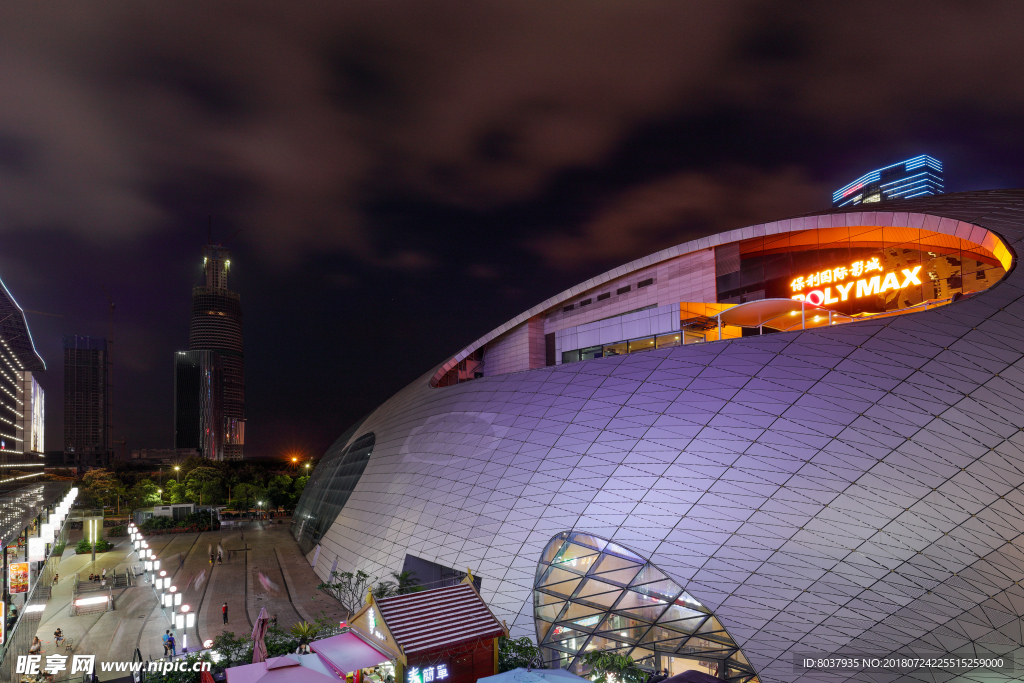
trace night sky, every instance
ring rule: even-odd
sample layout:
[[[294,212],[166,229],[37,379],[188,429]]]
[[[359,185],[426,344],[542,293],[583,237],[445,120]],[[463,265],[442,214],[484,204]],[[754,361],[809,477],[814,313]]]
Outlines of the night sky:
[[[866,171],[926,152],[944,161],[948,191],[1024,187],[1024,2],[747,3],[743,2],[317,2],[273,3],[7,3],[0,26],[0,275],[28,314],[30,327],[47,365],[47,449],[62,448],[63,334],[107,334],[107,291],[115,304],[115,436],[132,448],[172,446],[172,353],[187,346],[191,286],[198,284],[209,215],[217,241],[234,233],[231,288],[241,293],[244,312],[249,456],[319,455],[350,423],[469,342],[541,300],[608,268],[701,235],[829,207],[831,192]]]

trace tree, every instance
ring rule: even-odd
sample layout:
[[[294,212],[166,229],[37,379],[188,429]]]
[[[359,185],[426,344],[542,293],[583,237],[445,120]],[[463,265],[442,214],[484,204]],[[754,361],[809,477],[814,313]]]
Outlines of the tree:
[[[116,503],[119,493],[124,490],[121,482],[109,470],[101,469],[94,469],[84,475],[82,482],[86,496],[92,503],[105,507],[112,506]]]
[[[309,476],[307,475],[296,477],[293,483],[293,496],[292,505],[296,505],[304,490],[309,480]]]
[[[376,599],[390,597],[398,594],[397,585],[391,581],[386,580],[378,583],[373,589],[373,594]]]
[[[186,497],[202,506],[204,500],[209,504],[216,502],[221,492],[222,473],[218,469],[211,467],[194,467],[186,476],[183,483],[185,490]]]
[[[499,673],[513,670],[517,668],[544,668],[540,649],[526,636],[516,639],[504,637],[499,638]]]
[[[184,502],[185,498],[185,489],[184,484],[179,484],[176,480],[172,479],[166,483],[165,492],[170,503],[174,504]]]
[[[291,497],[289,491],[292,485],[292,478],[284,475],[274,475],[267,483],[267,495],[270,505],[275,508],[289,503]]]
[[[391,572],[391,576],[394,581],[396,588],[395,594],[402,595],[423,590],[415,571],[406,570],[399,572]]]
[[[305,621],[301,621],[293,625],[290,630],[291,634],[299,639],[299,645],[307,644],[312,641],[316,637],[320,630],[320,626]]]
[[[251,663],[253,643],[250,637],[244,634],[237,637],[231,630],[220,634],[213,639],[212,649],[220,654],[224,658],[217,663],[226,668],[237,665]]]
[[[594,650],[584,654],[583,663],[591,668],[596,678],[591,678],[596,683],[609,683],[609,678],[613,678],[616,683],[642,683],[646,681],[647,675],[630,656],[602,650]]]
[[[318,589],[324,590],[337,599],[349,614],[354,614],[362,607],[369,587],[377,580],[359,569],[356,573],[331,571],[330,581],[319,583]]]
[[[126,497],[126,504],[132,508],[145,507],[151,506],[159,503],[160,499],[159,488],[152,480],[146,479],[141,479],[128,490]]]
[[[238,484],[235,488],[235,493],[236,509],[247,510],[251,507],[255,506],[257,502],[266,498],[266,491],[259,486],[251,483]]]

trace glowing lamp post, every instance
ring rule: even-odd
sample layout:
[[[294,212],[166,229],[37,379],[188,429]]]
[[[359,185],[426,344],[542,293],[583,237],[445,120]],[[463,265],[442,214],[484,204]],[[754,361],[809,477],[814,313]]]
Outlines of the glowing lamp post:
[[[180,606],[180,613],[175,615],[175,627],[183,632],[183,653],[187,651],[187,629],[195,627],[196,614],[190,611],[191,607],[187,604]]]

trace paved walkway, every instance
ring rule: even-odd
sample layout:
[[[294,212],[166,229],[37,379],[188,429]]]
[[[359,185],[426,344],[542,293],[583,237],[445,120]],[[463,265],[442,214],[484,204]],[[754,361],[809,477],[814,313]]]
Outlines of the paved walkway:
[[[269,615],[277,615],[279,628],[288,629],[295,623],[324,615],[336,622],[345,616],[339,603],[315,588],[319,581],[289,533],[290,519],[282,519],[280,524],[269,522],[245,522],[239,527],[228,527],[216,532],[152,536],[147,540],[183,597],[197,614],[197,627],[188,631],[189,650],[223,632],[250,633],[261,608],[265,606]],[[140,577],[137,586],[115,590],[115,611],[69,616],[74,572],[87,576],[92,572],[115,569],[120,575],[130,565],[140,565],[127,538],[117,540],[113,550],[98,555],[95,565],[89,555],[75,555],[73,548],[81,532],[71,538],[58,570],[60,581],[54,588],[37,632],[44,645],[43,654],[66,653],[54,644],[53,633],[58,626],[72,640],[74,654],[97,654],[97,661],[129,661],[137,646],[145,659],[158,659],[163,655],[162,636],[171,623],[159,605],[149,577]],[[210,565],[210,553],[216,554],[220,549],[225,563]],[[229,622],[224,625],[220,606],[227,601]],[[180,632],[176,637],[180,653],[184,641]],[[100,675],[101,681],[115,678],[116,674]]]

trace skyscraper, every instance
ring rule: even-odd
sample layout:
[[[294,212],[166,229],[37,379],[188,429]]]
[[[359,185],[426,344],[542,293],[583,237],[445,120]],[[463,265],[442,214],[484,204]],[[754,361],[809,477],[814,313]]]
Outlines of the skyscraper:
[[[833,207],[843,207],[892,199],[904,199],[944,193],[943,170],[941,162],[927,155],[921,155],[880,169],[871,171],[833,193]]]
[[[42,431],[42,393],[32,376],[37,371],[45,371],[45,364],[35,349],[24,313],[4,284],[0,281],[0,487],[13,485],[28,477],[42,475],[45,462],[41,452],[35,451],[32,436],[27,430],[26,416],[35,415],[39,418],[38,428]],[[38,406],[38,413],[33,413],[33,406]],[[41,449],[41,439],[34,442]]]
[[[175,449],[193,448],[211,460],[222,460],[224,455],[223,367],[221,355],[214,351],[178,351],[175,357]]]
[[[65,335],[63,339],[64,357],[64,461],[66,465],[79,466],[107,466],[111,458],[110,425],[110,392],[108,352],[108,341],[103,338],[73,335]]]
[[[222,246],[209,244],[203,250],[204,285],[193,288],[188,352],[177,352],[175,360],[175,448],[199,448],[204,456],[211,459],[237,460],[243,457],[245,419],[244,408],[244,362],[240,295],[228,289],[228,277],[230,269],[230,252]]]

